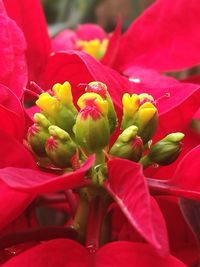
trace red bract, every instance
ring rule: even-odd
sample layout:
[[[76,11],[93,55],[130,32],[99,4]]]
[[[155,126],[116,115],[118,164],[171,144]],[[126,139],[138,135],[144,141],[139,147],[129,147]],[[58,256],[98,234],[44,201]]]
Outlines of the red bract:
[[[14,91],[17,96],[20,97],[22,96],[22,91],[27,82],[27,71],[24,53],[26,47],[24,38],[22,33],[20,29],[13,20],[8,17],[3,4],[0,0],[0,21],[1,33],[0,56],[1,61],[0,78],[0,83],[4,84]]]
[[[83,87],[77,87],[78,83],[89,82],[94,80],[98,80],[104,82],[108,86],[108,90],[119,112],[119,107],[121,110],[121,100],[124,92],[135,93],[143,93],[145,92],[151,94],[157,102],[157,106],[160,118],[160,123],[162,130],[162,134],[166,134],[170,131],[183,131],[187,126],[193,115],[199,106],[200,90],[198,85],[184,83],[180,83],[173,79],[163,78],[162,85],[154,87],[145,85],[147,84],[139,84],[132,82],[130,82],[115,71],[108,67],[104,66],[88,55],[82,52],[69,52],[63,52],[55,54],[50,57],[45,76],[45,82],[47,89],[57,82],[61,83],[67,80],[72,84],[75,94],[75,102],[79,95],[83,92]],[[169,97],[165,97],[166,93],[169,93]],[[183,116],[179,116],[180,112]],[[160,97],[164,99],[159,100]]]
[[[78,26],[76,31],[69,30],[65,30],[58,34],[52,41],[52,50],[53,52],[64,51],[74,49],[76,48],[76,41],[81,40],[89,41],[95,39],[104,40],[102,39],[107,38],[107,33],[99,26],[95,24],[83,24]]]
[[[108,180],[105,185],[106,189],[108,190],[115,200],[129,221],[144,238],[150,243],[163,253],[167,253],[168,249],[168,245],[167,236],[165,225],[156,203],[150,197],[148,192],[148,188],[144,177],[142,171],[142,166],[127,160],[121,159],[113,159],[108,162]]]
[[[25,121],[24,110],[19,100],[11,90],[5,86],[0,84],[0,110],[1,124],[0,129],[5,132],[9,134],[13,137],[19,140],[22,140],[24,136],[25,125]]]
[[[14,19],[23,32],[27,43],[26,55],[28,67],[29,80],[39,81],[46,66],[50,52],[50,42],[47,30],[47,26],[39,0],[28,0],[30,1],[22,0],[3,0],[5,6],[8,14],[12,19]]]
[[[200,146],[198,146],[193,149],[187,154],[185,156],[180,162],[172,178],[173,179],[165,180],[164,181],[158,180],[148,179],[148,183],[151,188],[156,190],[168,192],[170,194],[174,194],[179,196],[191,198],[195,199],[199,199],[200,193],[199,181],[200,177],[199,170],[198,172],[199,166]]]
[[[198,247],[194,235],[191,230],[187,224],[183,215],[180,210],[179,203],[179,198],[172,196],[156,196],[155,198],[157,201],[165,219],[167,227],[171,254],[178,258],[189,266],[198,259]]]
[[[83,247],[79,244],[71,240],[57,239],[45,243],[35,247],[23,253],[17,257],[12,259],[6,263],[1,266],[4,267],[18,266],[23,267],[27,266],[34,267],[44,267],[47,263],[49,267],[54,266],[63,267],[67,266],[72,267],[78,266],[77,267],[95,266],[99,267],[108,266],[115,267],[130,266],[147,267],[145,266],[154,267],[156,262],[160,267],[182,267],[186,266],[178,260],[171,256],[163,257],[158,256],[152,248],[147,245],[137,243],[121,242],[116,242],[108,244],[100,249],[96,254],[91,254]]]
[[[0,224],[0,228],[2,228],[9,224],[13,220],[26,208],[33,199],[33,195],[27,194],[28,193],[19,192],[9,187],[1,180],[0,185],[0,218],[1,216]],[[22,144],[18,143],[15,139],[2,132],[1,130],[0,135],[0,147],[1,145],[0,156],[1,159],[0,164],[0,170],[7,166],[12,166],[18,168],[26,166],[34,169],[35,163],[32,157],[28,151],[24,148]],[[11,204],[8,209],[8,203],[13,203]],[[23,160],[26,159],[26,162]]]
[[[200,20],[199,15],[199,4],[197,0],[188,1],[186,0],[180,0],[176,1],[176,5],[172,5],[168,0],[159,0],[151,6],[133,23],[122,37],[120,43],[119,52],[117,55],[114,67],[122,71],[124,71],[129,65],[133,64],[144,67],[152,68],[161,71],[170,71],[187,68],[197,64],[200,62],[199,46],[199,39],[197,35],[199,31]],[[184,52],[188,50],[188,54]]]
[[[65,189],[74,188],[86,185],[90,182],[85,178],[85,173],[91,167],[94,162],[94,158],[92,155],[77,171],[66,173],[62,175],[57,175],[29,169],[21,168],[17,168],[8,167],[0,170],[0,175],[1,179],[7,183],[11,187],[23,190],[23,191],[32,193],[39,194],[50,192],[53,192]]]

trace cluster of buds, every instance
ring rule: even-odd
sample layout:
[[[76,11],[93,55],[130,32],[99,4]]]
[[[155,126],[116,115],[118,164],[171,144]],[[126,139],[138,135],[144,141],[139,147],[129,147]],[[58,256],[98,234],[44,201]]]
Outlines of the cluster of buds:
[[[40,159],[44,159],[56,167],[63,168],[73,168],[74,157],[78,161],[84,160],[89,155],[94,153],[98,159],[95,164],[104,164],[107,157],[118,157],[141,163],[145,167],[156,163],[160,165],[166,165],[171,163],[177,158],[181,151],[181,141],[184,136],[182,133],[174,133],[170,134],[163,139],[150,146],[152,142],[152,138],[156,131],[158,120],[158,112],[153,97],[147,94],[131,95],[125,93],[122,100],[123,108],[123,115],[121,125],[121,132],[110,149],[109,142],[110,137],[118,125],[118,121],[112,100],[108,92],[106,85],[101,82],[95,81],[85,85],[85,93],[80,96],[77,102],[78,109],[74,106],[70,83],[68,81],[63,84],[55,84],[50,92],[41,94],[35,104],[40,108],[41,112],[34,115],[34,124],[29,128],[27,138],[29,144],[34,154]]]

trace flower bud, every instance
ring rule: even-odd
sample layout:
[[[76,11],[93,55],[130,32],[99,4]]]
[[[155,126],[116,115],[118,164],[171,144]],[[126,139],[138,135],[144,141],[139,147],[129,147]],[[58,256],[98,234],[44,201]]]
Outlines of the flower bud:
[[[137,127],[133,125],[134,126],[130,126],[121,133],[112,147],[109,153],[109,154],[122,158],[128,159],[136,162],[139,161],[142,155],[143,151],[143,143],[140,137],[137,136],[138,127],[137,129]]]
[[[76,119],[77,111],[74,105],[73,106],[73,101],[71,92],[71,88],[70,83],[66,82],[63,84],[54,84],[52,94],[46,92],[41,94],[36,102],[36,104],[43,112],[47,117],[52,124],[56,125],[65,130],[70,134],[72,134],[72,129]]]
[[[100,60],[103,56],[104,55],[107,48],[108,43],[108,39],[106,38],[102,40],[102,41],[98,39],[94,39],[89,41],[79,40],[76,42],[77,48],[82,50],[85,51],[85,52],[98,60]]]
[[[110,133],[114,132],[114,131],[117,126],[118,121],[114,107],[112,100],[108,92],[107,87],[104,83],[97,81],[92,81],[94,82],[90,82],[86,87],[86,92],[90,92],[99,94],[103,99],[107,101],[108,105],[108,112],[107,116],[109,121],[110,131]]]
[[[157,110],[153,103],[153,97],[147,94],[142,94],[138,95],[134,94],[131,96],[127,93],[125,94],[124,94],[122,99],[123,107],[123,116],[122,120],[121,129],[123,130],[132,125],[134,125],[138,127],[138,134],[142,139],[144,144],[145,144],[151,139],[155,132],[157,127],[158,119],[158,115]]]
[[[49,136],[48,127],[50,126],[50,122],[49,121],[44,115],[39,113],[35,113],[34,118],[34,123],[30,128],[29,126],[27,137],[28,142],[30,145],[34,153],[38,156],[42,157],[46,156],[45,145],[45,143]]]
[[[98,151],[102,149],[107,146],[109,139],[110,133],[109,124],[107,116],[108,110],[108,106],[107,101],[103,100],[99,94],[93,93],[84,93],[79,99],[77,103],[81,110],[78,115],[76,121],[74,129],[75,135],[76,140],[79,145],[89,153],[93,153]]]
[[[50,137],[47,139],[45,147],[48,157],[55,166],[63,168],[72,166],[71,165],[71,161],[73,157],[76,153],[76,145],[72,140],[67,132],[56,126],[53,125],[49,127],[49,131]]]
[[[176,132],[178,133],[172,133],[168,135],[163,139],[158,142],[151,147],[149,152],[147,156],[150,162],[159,164],[160,165],[167,165],[175,161],[179,155],[182,149],[181,142],[184,137],[184,134],[182,133]]]

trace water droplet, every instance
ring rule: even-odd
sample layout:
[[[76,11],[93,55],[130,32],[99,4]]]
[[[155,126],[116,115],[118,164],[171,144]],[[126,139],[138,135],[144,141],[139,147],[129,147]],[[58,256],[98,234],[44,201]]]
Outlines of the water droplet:
[[[152,165],[153,168],[158,168],[159,166],[159,164],[155,163],[153,164]]]
[[[90,254],[95,254],[97,252],[97,248],[96,245],[92,244],[90,244],[87,246],[87,250],[88,250]]]
[[[139,78],[135,78],[131,77],[129,79],[130,82],[139,83],[141,83],[141,80]]]

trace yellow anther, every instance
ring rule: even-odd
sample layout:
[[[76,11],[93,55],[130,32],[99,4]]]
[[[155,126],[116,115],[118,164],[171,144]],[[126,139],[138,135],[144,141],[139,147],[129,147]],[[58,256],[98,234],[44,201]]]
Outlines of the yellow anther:
[[[87,104],[87,100],[94,100],[98,99],[102,101],[103,101],[103,100],[100,95],[99,95],[96,93],[85,93],[78,99],[77,104],[80,108],[81,109],[83,109]]]
[[[131,96],[127,93],[126,92],[123,96],[122,100],[123,108],[123,114],[126,116],[133,116],[138,109],[140,104],[140,100],[138,95],[134,94]]]
[[[108,112],[108,102],[105,100],[96,99],[95,102],[95,103],[99,110],[101,112],[103,116],[107,116]]]
[[[155,105],[150,102],[145,102],[145,103],[141,105],[139,109],[142,109],[153,108],[157,110],[155,106],[153,106]]]
[[[69,82],[67,81],[62,84],[58,83],[54,85],[52,89],[53,89],[55,96],[59,99],[62,104],[67,105],[71,104],[73,100],[72,94],[71,91],[71,86]]]
[[[40,109],[44,111],[48,114],[51,115],[55,115],[55,113],[58,109],[59,105],[59,101],[55,98],[50,95],[51,94],[46,93],[42,93],[39,97],[39,98],[36,102],[36,104]]]
[[[148,123],[153,117],[156,114],[157,110],[153,104],[146,102],[148,103],[143,104],[140,108],[138,112],[138,120],[140,124],[140,131],[144,129]]]
[[[101,41],[98,39],[92,39],[94,40],[86,41],[80,40],[76,43],[78,48],[80,48],[87,53],[97,59],[102,59],[100,58],[104,55],[108,45],[108,39],[103,39],[105,40]]]

